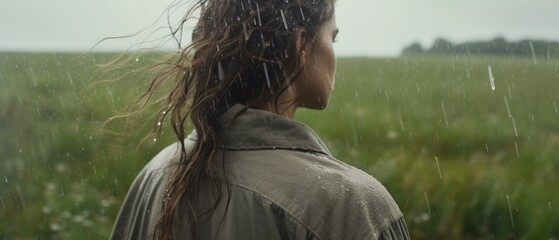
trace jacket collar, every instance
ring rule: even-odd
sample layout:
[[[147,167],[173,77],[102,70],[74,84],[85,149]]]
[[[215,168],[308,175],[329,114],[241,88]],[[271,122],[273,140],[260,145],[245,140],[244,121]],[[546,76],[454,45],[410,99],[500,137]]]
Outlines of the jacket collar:
[[[314,131],[309,127],[303,123],[266,111],[253,109],[241,104],[236,104],[229,109],[220,117],[219,121],[221,128],[222,136],[226,137],[225,148],[231,150],[252,150],[281,149],[305,151],[325,154],[331,156],[330,152],[326,146]],[[195,132],[188,137],[195,137]]]

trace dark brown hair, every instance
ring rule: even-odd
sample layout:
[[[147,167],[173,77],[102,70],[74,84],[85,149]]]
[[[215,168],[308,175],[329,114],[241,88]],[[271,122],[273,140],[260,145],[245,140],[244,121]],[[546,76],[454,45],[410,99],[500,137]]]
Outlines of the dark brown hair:
[[[166,195],[162,203],[162,215],[157,224],[154,234],[154,239],[173,239],[174,231],[178,225],[176,215],[182,201],[196,201],[199,188],[192,186],[200,175],[206,175],[211,179],[215,188],[213,192],[221,193],[222,179],[216,172],[213,163],[219,148],[223,143],[220,137],[223,130],[218,127],[218,117],[234,104],[239,103],[252,107],[261,106],[273,99],[276,106],[289,103],[279,103],[278,98],[298,75],[301,69],[300,58],[296,42],[301,31],[305,32],[306,40],[314,42],[321,28],[332,16],[334,0],[197,0],[189,10],[177,28],[172,32],[172,36],[178,39],[186,21],[192,18],[193,13],[199,10],[200,16],[192,35],[192,42],[184,48],[179,43],[180,55],[172,64],[165,64],[158,76],[153,79],[149,88],[141,98],[149,98],[162,82],[172,79],[176,80],[157,121],[161,121],[168,115],[180,146],[180,159],[178,164],[173,166],[166,187]],[[192,148],[187,151],[184,143],[186,123],[189,118],[196,131],[197,140]],[[195,204],[190,204],[190,224],[195,224],[198,218]]]

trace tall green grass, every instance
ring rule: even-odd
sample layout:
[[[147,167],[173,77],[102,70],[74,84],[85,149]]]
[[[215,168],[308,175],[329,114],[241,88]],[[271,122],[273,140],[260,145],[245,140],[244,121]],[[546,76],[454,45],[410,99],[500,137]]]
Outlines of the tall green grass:
[[[413,239],[468,239],[489,238],[544,239],[559,238],[559,192],[555,186],[559,179],[559,59],[540,59],[536,65],[531,59],[470,56],[412,56],[404,58],[339,58],[335,92],[328,108],[321,112],[300,109],[295,117],[316,130],[339,159],[360,167],[380,180],[391,192],[406,216]],[[100,71],[94,64],[109,62],[115,55],[98,53],[93,55],[0,53],[0,220],[0,239],[102,239],[108,236],[122,200],[133,178],[148,160],[173,139],[168,129],[155,141],[138,142],[152,129],[151,106],[132,123],[123,118],[103,124],[108,119],[121,113],[145,88],[148,75],[136,74],[120,82],[91,84],[95,81],[114,78],[160,58],[155,54],[143,55],[118,71]],[[490,87],[488,65],[492,68],[496,87],[494,91]]]

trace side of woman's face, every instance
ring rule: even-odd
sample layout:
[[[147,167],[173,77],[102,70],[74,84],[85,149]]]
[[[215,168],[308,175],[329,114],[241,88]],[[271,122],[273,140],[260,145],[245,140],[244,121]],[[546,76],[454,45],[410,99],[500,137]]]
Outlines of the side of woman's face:
[[[299,78],[294,82],[298,95],[297,106],[314,109],[324,109],[328,104],[329,99],[334,86],[336,66],[336,57],[333,46],[335,40],[338,32],[335,16],[332,16],[332,18],[322,26],[315,41],[306,43],[303,47],[305,52],[303,69]]]

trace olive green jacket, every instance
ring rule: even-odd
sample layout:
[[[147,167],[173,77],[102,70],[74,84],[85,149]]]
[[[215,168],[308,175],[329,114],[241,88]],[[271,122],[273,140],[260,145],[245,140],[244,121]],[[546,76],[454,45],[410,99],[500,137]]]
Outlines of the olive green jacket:
[[[218,202],[212,214],[201,214],[206,210],[210,209],[216,201],[211,182],[203,177],[200,181],[200,195],[197,201],[186,199],[177,217],[184,224],[176,228],[175,239],[404,239],[410,238],[401,212],[390,194],[376,179],[364,172],[334,158],[319,137],[305,124],[271,113],[253,109],[237,104],[220,117],[220,122],[227,135],[224,154],[218,154],[215,166],[221,173],[225,168],[226,180],[222,188],[222,200]],[[159,218],[169,167],[177,162],[177,143],[162,151],[140,172],[131,187],[122,206],[110,239],[151,239],[155,224]],[[200,216],[196,225],[188,224],[191,208],[194,204]],[[197,140],[194,132],[186,140],[187,149]]]

